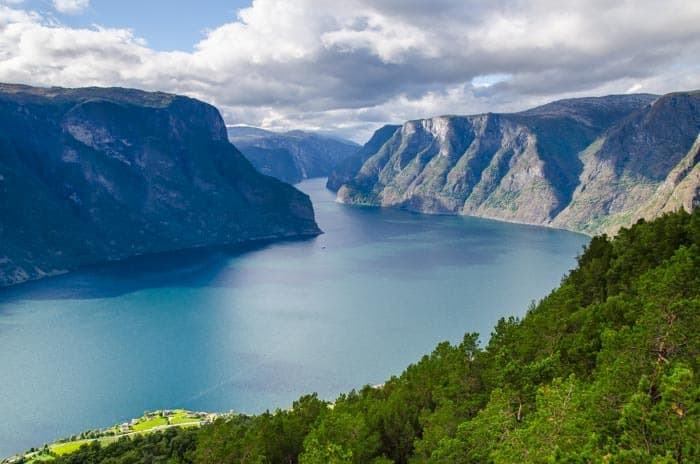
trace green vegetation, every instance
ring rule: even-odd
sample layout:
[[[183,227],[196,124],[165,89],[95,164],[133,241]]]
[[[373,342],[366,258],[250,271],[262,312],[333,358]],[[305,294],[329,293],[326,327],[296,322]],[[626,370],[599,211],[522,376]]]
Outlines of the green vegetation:
[[[143,431],[151,429],[157,427],[161,426],[168,425],[168,421],[166,417],[156,416],[145,420],[140,421],[131,428],[135,431]]]
[[[56,458],[54,464],[116,463],[179,463],[192,462],[188,456],[194,451],[198,429],[186,428],[170,428],[156,433],[144,434],[135,434],[131,437],[123,437],[108,446],[104,446],[97,442],[84,446],[74,453]]]
[[[33,448],[23,455],[0,461],[1,464],[11,463],[16,464],[28,464],[36,462],[53,461],[58,457],[80,452],[104,448],[108,445],[122,439],[128,439],[143,435],[156,434],[166,428],[198,428],[203,422],[208,423],[217,417],[223,417],[223,415],[188,411],[183,409],[146,412],[144,416],[123,425],[118,425],[108,429],[92,430],[57,441],[40,449]]]
[[[441,343],[433,351],[379,388],[367,387],[340,396],[332,406],[312,395],[302,397],[288,411],[221,418],[203,429],[171,429],[102,446],[96,443],[56,459],[55,463],[298,463],[302,464],[351,463],[551,463],[700,463],[700,385],[698,381],[700,356],[700,209],[691,214],[681,212],[623,229],[613,241],[604,236],[592,239],[573,270],[553,292],[521,318],[500,319],[487,345],[481,348],[477,334],[466,334],[460,344]]]
[[[173,415],[169,417],[169,423],[173,425],[178,425],[189,424],[198,425],[201,420],[199,416],[191,417],[193,415],[187,411],[181,410],[177,410]]]
[[[94,440],[80,440],[58,444],[50,447],[52,452],[59,456],[72,453],[78,450],[82,445],[87,445]]]

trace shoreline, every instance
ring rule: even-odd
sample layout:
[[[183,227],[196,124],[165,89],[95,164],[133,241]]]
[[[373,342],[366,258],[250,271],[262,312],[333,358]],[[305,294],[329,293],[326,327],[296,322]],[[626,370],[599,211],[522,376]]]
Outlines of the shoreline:
[[[200,427],[207,425],[220,418],[236,414],[232,411],[228,413],[217,413],[176,409],[170,410],[164,409],[153,411],[146,411],[143,416],[108,428],[88,430],[76,435],[57,439],[52,442],[41,447],[33,447],[23,452],[4,458],[0,458],[0,464],[9,464],[20,462],[27,464],[32,463],[53,461],[55,457],[71,454],[84,446],[88,446],[95,442],[103,444],[115,442],[119,439],[157,432],[172,428],[189,427]]]

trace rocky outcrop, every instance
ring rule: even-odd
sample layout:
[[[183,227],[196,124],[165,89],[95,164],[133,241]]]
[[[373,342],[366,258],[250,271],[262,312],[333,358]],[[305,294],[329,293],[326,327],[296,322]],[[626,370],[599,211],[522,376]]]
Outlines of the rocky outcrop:
[[[464,116],[446,116],[407,122],[372,153],[352,175],[346,175],[337,197],[341,202],[396,207],[427,213],[472,215],[510,221],[558,227],[589,233],[613,232],[641,217],[650,218],[683,205],[688,208],[697,204],[697,139],[700,129],[697,91],[659,97],[644,94],[562,100],[519,113]]]
[[[279,133],[246,126],[234,126],[228,128],[228,135],[230,140],[251,162],[261,173],[272,176],[289,183],[296,183],[307,178],[328,176],[335,165],[357,152],[360,147],[353,142],[302,131],[292,131],[284,133]]]
[[[0,85],[0,287],[71,270],[82,265],[141,254],[196,247],[236,244],[257,240],[320,234],[309,198],[289,185],[259,174],[228,140],[223,119],[215,108],[199,101],[175,95],[114,88],[71,89]]]

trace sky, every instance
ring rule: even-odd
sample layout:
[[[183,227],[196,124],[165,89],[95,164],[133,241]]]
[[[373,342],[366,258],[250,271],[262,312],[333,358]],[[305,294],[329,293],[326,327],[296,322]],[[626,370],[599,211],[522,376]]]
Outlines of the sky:
[[[521,110],[561,98],[640,92],[661,93],[700,88],[700,0],[569,0],[429,0],[170,0],[0,0],[0,81],[43,86],[119,86],[180,93],[217,105],[228,124],[247,124],[274,130],[302,129],[323,132],[364,142],[380,125],[439,115]]]

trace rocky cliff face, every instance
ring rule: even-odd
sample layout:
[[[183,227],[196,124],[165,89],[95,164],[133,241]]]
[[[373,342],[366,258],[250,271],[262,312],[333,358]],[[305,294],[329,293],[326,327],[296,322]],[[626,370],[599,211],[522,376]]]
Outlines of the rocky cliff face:
[[[688,207],[697,203],[697,138],[700,130],[697,91],[660,97],[649,95],[631,95],[563,100],[519,113],[464,116],[446,116],[407,122],[372,153],[352,175],[346,175],[337,193],[341,202],[398,207],[428,213],[465,214],[518,222],[559,227],[590,233],[613,232],[641,217],[652,217],[682,205]]]
[[[375,132],[369,141],[352,155],[338,162],[329,173],[326,186],[330,189],[336,191],[344,184],[351,181],[367,160],[381,149],[384,144],[388,141],[401,126],[395,125],[386,125]]]
[[[300,131],[292,131],[284,133],[278,133],[257,128],[243,127],[228,127],[229,139],[251,162],[261,173],[275,177],[286,182],[295,183],[307,178],[328,176],[335,165],[357,152],[360,147],[354,142],[321,136],[316,134]]]
[[[666,94],[650,105],[642,108],[612,127],[593,144],[580,154],[584,167],[571,202],[564,211],[552,221],[552,225],[571,228],[591,233],[600,231],[615,232],[620,226],[627,226],[641,217],[650,219],[662,213],[677,210],[682,206],[689,210],[698,203],[698,154],[697,139],[700,134],[700,92]]]
[[[287,184],[259,174],[228,140],[223,121],[215,107],[185,97],[123,89],[47,89],[0,84],[0,286],[14,284],[69,270],[84,264],[125,258],[133,255],[194,247],[234,244],[255,240],[319,234],[308,197]]]

